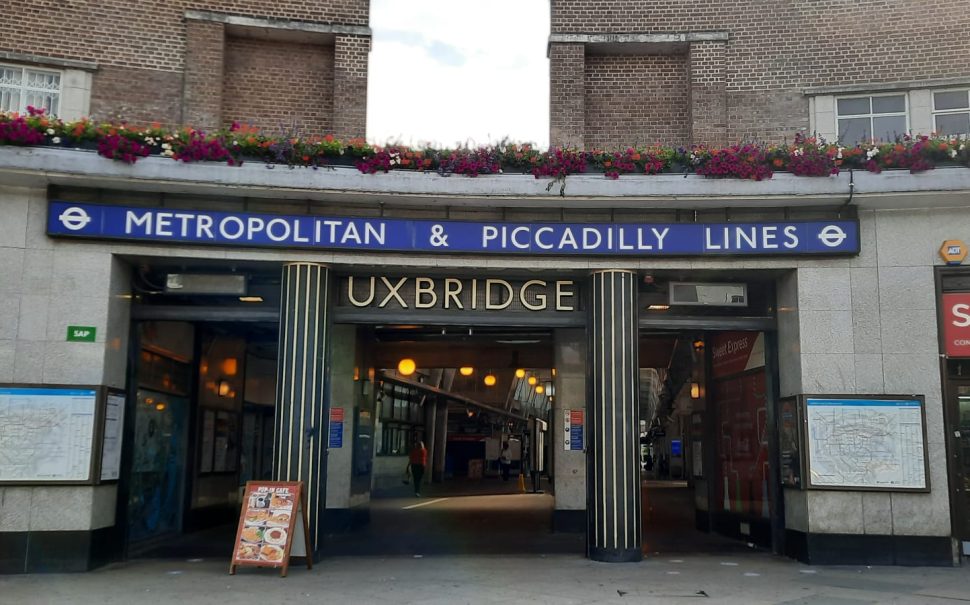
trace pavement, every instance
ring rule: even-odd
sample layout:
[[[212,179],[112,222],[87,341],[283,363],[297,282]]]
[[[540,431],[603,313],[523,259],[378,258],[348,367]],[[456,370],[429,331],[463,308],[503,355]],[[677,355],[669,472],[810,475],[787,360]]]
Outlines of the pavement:
[[[495,483],[430,487],[422,499],[401,491],[373,501],[371,525],[355,532],[329,537],[325,557],[310,570],[293,563],[285,579],[272,569],[240,568],[234,576],[227,575],[232,529],[191,536],[182,544],[157,551],[152,555],[81,574],[0,576],[0,605],[47,604],[109,605],[150,604],[377,604],[546,603],[562,605],[597,603],[692,604],[704,603],[785,605],[944,604],[970,603],[970,565],[952,568],[855,567],[810,566],[692,529],[692,507],[679,505],[688,492],[680,488],[654,493],[644,517],[653,521],[645,533],[645,560],[639,563],[603,564],[583,558],[583,535],[550,533],[549,522],[552,498],[545,494],[519,494],[515,485]]]
[[[273,603],[278,604],[378,604],[545,603],[563,605],[601,603],[632,604],[722,603],[727,604],[770,605],[956,604],[970,602],[970,567],[952,568],[838,567],[809,566],[758,552],[724,556],[699,555],[653,556],[637,564],[602,564],[574,555],[419,555],[384,557],[335,557],[322,560],[311,570],[293,566],[285,579],[271,569],[240,569],[235,577],[227,574],[227,560],[141,560],[112,566],[84,574],[59,575],[0,576],[0,604],[130,605]]]

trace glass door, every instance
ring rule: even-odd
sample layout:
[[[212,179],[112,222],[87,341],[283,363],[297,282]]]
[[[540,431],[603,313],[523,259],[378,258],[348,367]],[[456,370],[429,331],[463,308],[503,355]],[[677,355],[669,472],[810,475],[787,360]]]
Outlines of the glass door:
[[[970,382],[958,382],[951,379],[950,399],[951,425],[953,429],[951,437],[953,461],[950,480],[954,495],[953,502],[954,509],[952,513],[954,531],[957,538],[963,541],[970,541]]]
[[[189,403],[186,398],[147,389],[139,389],[137,393],[137,406],[135,412],[134,449],[128,503],[129,543],[134,545],[181,532],[185,482],[185,470],[187,446],[187,424]]]

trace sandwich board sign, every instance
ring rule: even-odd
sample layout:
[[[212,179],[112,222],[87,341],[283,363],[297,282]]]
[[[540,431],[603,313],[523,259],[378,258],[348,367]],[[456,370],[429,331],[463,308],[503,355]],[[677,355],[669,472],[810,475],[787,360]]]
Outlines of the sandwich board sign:
[[[281,569],[281,577],[286,577],[291,556],[304,556],[308,569],[312,569],[307,518],[302,496],[303,482],[279,482],[249,481],[246,485],[229,573],[234,575],[238,566],[270,567]]]

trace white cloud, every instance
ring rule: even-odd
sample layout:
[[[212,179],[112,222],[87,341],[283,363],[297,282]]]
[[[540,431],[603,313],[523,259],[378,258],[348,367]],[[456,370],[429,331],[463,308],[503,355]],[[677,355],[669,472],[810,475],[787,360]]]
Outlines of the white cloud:
[[[371,25],[374,37],[369,66],[368,115],[368,140],[379,143],[395,140],[411,144],[426,142],[449,146],[460,142],[485,143],[507,136],[518,141],[531,141],[543,146],[548,143],[548,64],[546,46],[549,30],[549,4],[547,0],[494,0],[488,3],[471,0],[429,0],[411,3],[388,0],[371,0]]]

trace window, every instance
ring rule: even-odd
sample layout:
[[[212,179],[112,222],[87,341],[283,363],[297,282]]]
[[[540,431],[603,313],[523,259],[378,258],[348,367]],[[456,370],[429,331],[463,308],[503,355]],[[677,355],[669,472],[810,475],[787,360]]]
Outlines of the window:
[[[0,111],[26,112],[28,106],[46,109],[49,115],[58,115],[61,93],[61,73],[0,64]]]
[[[394,456],[407,455],[415,441],[423,439],[424,427],[424,411],[421,394],[416,390],[403,385],[390,385],[381,387],[378,403],[379,421],[375,438],[378,455]]]
[[[933,92],[933,128],[936,133],[948,135],[970,135],[970,90],[960,90],[939,91]]]
[[[837,99],[838,140],[844,144],[854,144],[862,142],[883,141],[892,141],[908,132],[907,115],[907,100],[905,94],[894,94],[877,96],[845,97]]]

